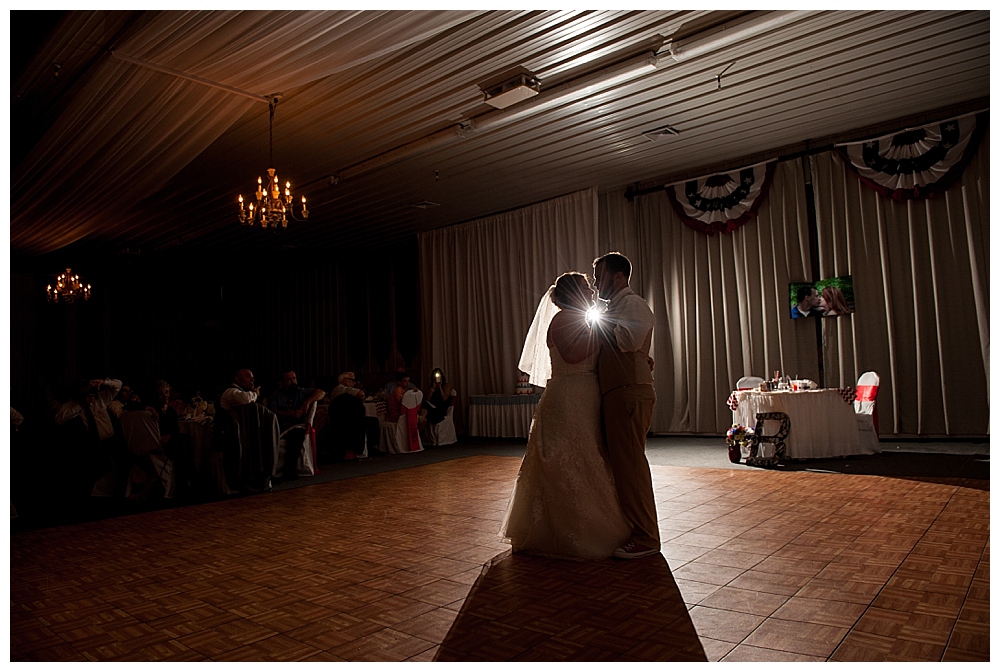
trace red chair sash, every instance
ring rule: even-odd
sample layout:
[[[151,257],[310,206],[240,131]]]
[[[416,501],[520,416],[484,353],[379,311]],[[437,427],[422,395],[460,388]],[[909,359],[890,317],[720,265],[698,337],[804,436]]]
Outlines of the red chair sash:
[[[875,401],[878,391],[878,386],[874,385],[859,385],[856,389],[856,396],[854,400],[864,402],[871,401]]]
[[[410,451],[418,451],[420,448],[418,422],[418,415],[419,407],[404,409],[407,421],[408,436]]]

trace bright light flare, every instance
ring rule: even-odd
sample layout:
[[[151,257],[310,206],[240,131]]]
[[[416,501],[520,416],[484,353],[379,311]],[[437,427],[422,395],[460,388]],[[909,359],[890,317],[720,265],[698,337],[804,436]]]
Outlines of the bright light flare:
[[[597,306],[593,306],[587,310],[586,315],[586,319],[587,323],[593,325],[597,323],[601,320],[601,310]]]

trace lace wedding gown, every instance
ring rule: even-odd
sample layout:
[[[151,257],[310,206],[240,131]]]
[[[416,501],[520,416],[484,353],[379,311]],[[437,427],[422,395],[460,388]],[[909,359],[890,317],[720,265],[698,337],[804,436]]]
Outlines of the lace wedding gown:
[[[503,538],[510,541],[514,551],[526,551],[547,556],[573,558],[604,558],[629,539],[631,530],[621,512],[610,469],[606,460],[600,423],[600,397],[595,370],[596,355],[578,364],[569,364],[562,359],[557,349],[549,348],[552,366],[552,374],[541,398],[532,423],[526,450],[500,533]]]

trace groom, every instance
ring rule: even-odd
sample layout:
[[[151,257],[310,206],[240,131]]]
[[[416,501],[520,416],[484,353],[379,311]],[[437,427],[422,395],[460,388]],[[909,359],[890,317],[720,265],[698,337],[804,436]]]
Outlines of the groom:
[[[638,558],[658,553],[660,549],[659,533],[650,470],[645,454],[645,442],[656,398],[649,359],[652,331],[655,321],[654,315],[644,300],[630,289],[631,262],[623,255],[613,251],[598,258],[593,263],[595,283],[601,299],[608,301],[608,311],[601,317],[600,344],[597,366],[598,381],[602,398],[602,415],[609,458],[622,511],[633,530],[629,541],[612,553],[614,557],[628,559]]]

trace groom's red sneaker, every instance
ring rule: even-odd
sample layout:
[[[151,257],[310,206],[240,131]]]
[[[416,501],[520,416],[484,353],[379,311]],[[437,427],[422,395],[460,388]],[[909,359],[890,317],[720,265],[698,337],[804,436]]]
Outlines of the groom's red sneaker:
[[[643,545],[636,542],[629,542],[613,551],[612,556],[616,558],[625,559],[635,559],[653,555],[659,553],[659,549]]]

